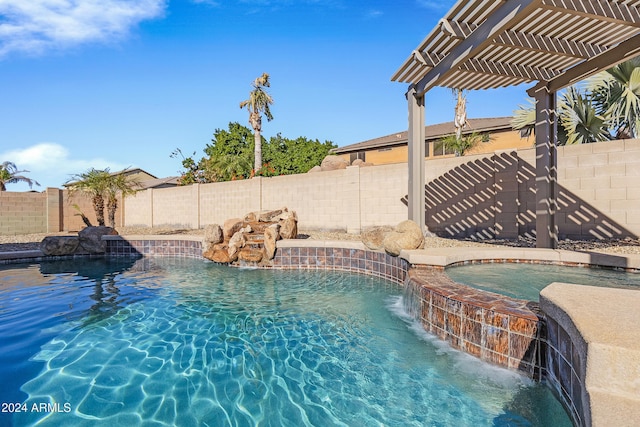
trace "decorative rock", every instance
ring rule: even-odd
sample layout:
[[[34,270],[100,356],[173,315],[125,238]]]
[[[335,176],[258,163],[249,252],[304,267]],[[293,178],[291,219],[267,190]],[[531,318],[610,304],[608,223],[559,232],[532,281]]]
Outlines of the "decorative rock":
[[[298,221],[297,215],[295,211],[289,211],[285,208],[283,213],[276,219],[279,221],[280,221],[288,219],[292,219],[296,221]]]
[[[223,242],[224,236],[222,228],[217,224],[210,224],[205,228],[204,239],[203,237],[204,249],[205,253],[211,246]]]
[[[359,166],[364,163],[364,160],[358,158],[354,160],[351,164],[353,166]]]
[[[244,218],[244,221],[247,222],[257,222],[258,220],[258,216],[259,216],[258,212],[251,212],[247,214],[246,214]]]
[[[78,236],[47,236],[40,242],[40,249],[46,256],[61,256],[74,254],[80,243]]]
[[[285,239],[295,239],[297,236],[297,221],[292,217],[290,217],[279,222],[280,226],[279,234],[280,238]]]
[[[424,237],[422,231],[419,225],[413,221],[407,220],[398,224],[393,231],[388,232],[383,240],[383,244],[385,251],[394,256],[398,256],[403,249],[417,249],[424,243]]]
[[[88,252],[96,254],[106,252],[106,241],[102,241],[102,236],[109,235],[118,235],[117,231],[114,228],[105,226],[97,226],[93,227],[87,227],[81,230],[78,234],[79,242],[81,247]]]
[[[280,225],[278,224],[273,224],[264,230],[264,242],[265,256],[268,261],[274,258],[276,249],[276,241],[279,237]]]
[[[349,162],[343,158],[335,155],[327,155],[323,160],[321,164],[321,171],[329,171],[333,170],[346,169],[347,166],[349,166]]]
[[[219,243],[214,245],[203,253],[203,257],[218,263],[230,263],[231,259],[228,254],[228,245],[224,243]]]
[[[233,219],[228,219],[224,222],[223,227],[223,233],[224,239],[230,239],[236,232],[242,228],[244,224],[242,219],[238,218],[231,218]]]
[[[263,258],[263,254],[262,250],[257,249],[243,248],[238,254],[238,260],[246,262],[256,263],[260,262]]]
[[[384,239],[388,233],[394,230],[394,228],[390,226],[372,226],[364,229],[361,234],[361,239],[364,245],[368,248],[374,250],[380,250],[384,249]]]
[[[322,170],[321,166],[315,166],[309,170],[308,173],[312,173],[321,172]]]
[[[258,221],[263,222],[269,222],[273,221],[284,212],[286,211],[286,207],[282,209],[275,210],[269,211],[264,211],[260,212],[259,216]]]
[[[237,259],[237,254],[244,246],[246,242],[246,238],[243,231],[238,231],[233,235],[229,241],[228,246],[228,252],[229,258],[233,260]]]

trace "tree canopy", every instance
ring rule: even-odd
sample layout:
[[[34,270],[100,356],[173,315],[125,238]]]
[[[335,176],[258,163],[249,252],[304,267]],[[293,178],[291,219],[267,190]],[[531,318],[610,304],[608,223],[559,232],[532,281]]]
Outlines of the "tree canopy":
[[[278,134],[268,140],[261,136],[261,141],[263,157],[263,166],[256,171],[253,167],[253,159],[255,139],[255,134],[247,127],[235,122],[230,122],[227,129],[216,129],[210,144],[206,145],[204,149],[205,156],[198,161],[194,161],[193,156],[183,157],[182,165],[185,169],[180,180],[181,184],[203,183],[244,179],[254,176],[272,176],[305,173],[314,166],[320,164],[329,151],[337,146],[328,140],[323,143],[316,139],[312,140],[305,137],[290,139]],[[178,149],[171,156],[183,153]]]

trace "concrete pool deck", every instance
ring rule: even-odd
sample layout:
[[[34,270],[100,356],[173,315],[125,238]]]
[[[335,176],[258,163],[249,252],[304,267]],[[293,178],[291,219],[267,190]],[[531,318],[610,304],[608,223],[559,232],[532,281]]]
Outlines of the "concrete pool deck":
[[[576,423],[585,426],[640,426],[640,327],[640,291],[592,287],[572,284],[553,283],[541,292],[540,303],[547,325],[547,345],[551,355],[546,374],[548,380],[568,406]],[[594,251],[576,252],[561,250],[501,247],[492,248],[464,247],[452,247],[403,251],[399,257],[411,267],[427,267],[433,270],[441,270],[448,266],[477,262],[525,262],[583,266],[590,265],[640,271],[640,255],[608,254]],[[318,248],[313,254],[327,254],[327,260],[332,247],[347,251],[372,253],[359,241],[287,240],[278,242],[277,248],[292,250],[304,248]],[[139,243],[143,242],[152,248],[149,255],[170,255],[174,253],[154,249],[154,243],[159,247],[173,241],[202,242],[198,236],[154,236],[114,236],[107,239]],[[40,250],[0,253],[0,261],[35,261],[45,258]],[[311,256],[303,255],[308,263]]]

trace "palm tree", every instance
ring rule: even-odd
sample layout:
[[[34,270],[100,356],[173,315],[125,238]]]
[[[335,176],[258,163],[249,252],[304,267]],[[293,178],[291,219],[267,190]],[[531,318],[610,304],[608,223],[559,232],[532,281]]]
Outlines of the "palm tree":
[[[0,191],[6,191],[6,185],[15,183],[24,182],[28,184],[31,189],[34,184],[40,187],[40,184],[36,181],[20,174],[24,172],[30,172],[27,170],[18,170],[15,164],[8,161],[4,161],[0,166]]]
[[[454,109],[454,126],[456,131],[455,134],[458,139],[462,139],[462,131],[464,127],[468,125],[466,107],[466,96],[463,89],[452,89],[453,93],[456,97],[456,105]]]
[[[103,170],[97,170],[92,168],[83,173],[74,175],[67,183],[70,193],[81,192],[91,197],[93,206],[96,216],[97,221],[99,226],[105,226],[104,209],[104,196],[110,184],[111,178],[108,168]]]
[[[587,89],[591,91],[594,104],[599,114],[610,119],[610,124],[616,132],[618,137],[626,137],[637,138],[640,134],[640,57],[636,57],[595,75],[587,80]]]
[[[455,134],[448,135],[442,138],[439,142],[448,150],[452,150],[456,156],[464,156],[466,152],[474,147],[482,140],[482,136],[476,132],[472,132],[471,134],[463,135],[459,137]]]
[[[112,174],[110,174],[110,178],[105,189],[105,193],[107,197],[107,209],[109,226],[115,229],[115,215],[118,205],[118,195],[124,197],[135,194],[140,188],[139,182],[135,179],[126,175],[128,168],[120,172]]]
[[[527,138],[532,135],[535,127],[535,100],[532,98],[526,98],[528,105],[518,105],[518,109],[513,111],[513,116],[511,123],[512,128],[520,131],[521,138]]]
[[[563,95],[558,105],[559,113],[559,121],[563,128],[558,130],[558,140],[562,143],[569,145],[597,142],[610,140],[611,137],[608,131],[609,123],[607,119],[601,115],[597,114],[595,107],[588,97],[575,87],[571,85]],[[564,130],[564,135],[560,132]]]
[[[260,77],[256,78],[252,84],[254,89],[250,92],[250,98],[240,103],[240,108],[247,108],[249,115],[249,122],[254,131],[255,146],[254,151],[254,168],[257,172],[262,166],[261,134],[262,118],[262,112],[270,122],[273,118],[269,107],[273,102],[273,98],[263,89],[270,86],[268,73],[263,73]]]

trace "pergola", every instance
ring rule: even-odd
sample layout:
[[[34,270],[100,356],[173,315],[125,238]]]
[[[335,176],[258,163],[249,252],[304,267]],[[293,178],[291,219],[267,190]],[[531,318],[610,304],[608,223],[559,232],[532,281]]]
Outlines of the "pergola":
[[[459,0],[395,73],[391,80],[410,84],[407,95],[409,114],[409,218],[425,227],[425,192],[424,95],[435,86],[468,90],[500,88],[519,84],[537,82],[526,92],[536,100],[535,142],[536,146],[536,231],[538,247],[553,248],[557,246],[557,228],[555,223],[556,203],[556,165],[555,116],[556,92],[590,76],[634,57],[640,55],[640,0]]]

